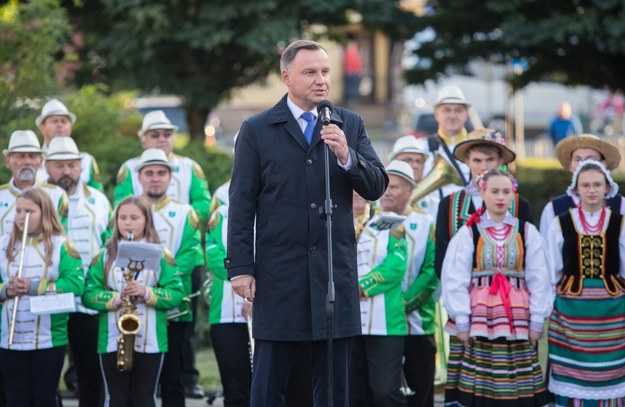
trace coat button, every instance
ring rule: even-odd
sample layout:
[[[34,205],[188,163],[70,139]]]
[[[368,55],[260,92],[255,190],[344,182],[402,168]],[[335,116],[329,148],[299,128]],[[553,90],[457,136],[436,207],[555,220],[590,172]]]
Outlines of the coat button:
[[[309,167],[310,166],[313,164],[313,160],[311,159],[307,159],[306,163]]]
[[[316,209],[317,207],[316,203],[311,203],[310,206],[311,209]]]
[[[315,254],[317,251],[316,247],[311,247],[309,251],[311,255],[312,254]]]

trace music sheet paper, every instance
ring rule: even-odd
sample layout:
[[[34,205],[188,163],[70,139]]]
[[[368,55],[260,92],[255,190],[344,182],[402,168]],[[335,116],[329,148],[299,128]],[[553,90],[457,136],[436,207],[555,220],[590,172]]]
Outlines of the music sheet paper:
[[[123,241],[119,243],[117,256],[114,263],[115,267],[126,268],[133,268],[138,270],[147,269],[156,272],[160,271],[160,263],[163,250],[161,246],[157,244],[146,243],[142,242],[133,242]]]

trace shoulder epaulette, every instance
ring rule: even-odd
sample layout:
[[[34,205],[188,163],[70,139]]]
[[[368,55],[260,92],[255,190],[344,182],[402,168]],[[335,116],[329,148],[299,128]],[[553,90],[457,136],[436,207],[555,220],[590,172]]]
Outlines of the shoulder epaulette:
[[[208,224],[208,229],[209,231],[212,230],[218,225],[219,221],[221,215],[219,211],[215,211],[211,213]]]
[[[98,165],[94,157],[92,155],[91,157],[92,169],[94,177],[98,177],[100,174],[99,166]]]
[[[105,250],[104,248],[101,248],[97,254],[93,257],[91,261],[90,266],[95,266],[99,261],[102,255],[104,254]]]
[[[119,184],[123,182],[127,179],[128,175],[128,171],[129,172],[126,164],[123,164],[119,171],[118,172],[116,181],[118,185]]]
[[[73,258],[77,259],[81,259],[80,255],[77,248],[76,247],[70,240],[66,240],[64,244],[66,252]]]
[[[163,255],[164,259],[167,264],[172,266],[176,266],[176,263],[175,258],[172,253],[171,251],[166,248],[164,248],[163,251]]]
[[[10,185],[9,183],[5,183],[5,184],[0,185],[0,190],[8,189]]]
[[[203,171],[200,165],[196,162],[192,160],[192,169],[195,176],[200,179],[204,180],[206,179]]]
[[[199,218],[195,210],[191,209],[190,209],[188,214],[188,218],[190,226],[194,229],[197,229],[199,225]]]

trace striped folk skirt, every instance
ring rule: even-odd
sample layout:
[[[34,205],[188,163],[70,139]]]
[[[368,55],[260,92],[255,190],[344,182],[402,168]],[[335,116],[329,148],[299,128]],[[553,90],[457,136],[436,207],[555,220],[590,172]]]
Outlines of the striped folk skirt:
[[[574,296],[567,293],[557,295],[549,325],[549,390],[556,395],[556,403],[560,406],[625,406],[625,293],[619,290],[618,294],[613,296],[606,291],[602,280],[585,278],[581,295]]]
[[[547,405],[550,401],[539,362],[537,349],[525,340],[511,341],[501,338],[490,340],[481,337],[471,338],[471,343],[469,347],[464,347],[461,341],[453,335],[450,342],[450,351],[447,381],[445,393],[445,406],[502,407],[535,407]]]

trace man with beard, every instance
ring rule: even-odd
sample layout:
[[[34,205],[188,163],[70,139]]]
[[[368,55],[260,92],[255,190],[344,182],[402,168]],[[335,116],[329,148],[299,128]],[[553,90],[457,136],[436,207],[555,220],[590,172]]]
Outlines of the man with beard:
[[[17,196],[25,189],[36,186],[47,192],[56,208],[62,225],[66,226],[67,220],[68,203],[67,196],[62,188],[48,184],[36,182],[36,174],[42,164],[42,151],[35,133],[29,130],[16,130],[11,135],[8,148],[3,151],[5,165],[12,173],[12,177],[8,183],[0,186],[0,236],[11,232],[15,215],[15,204]]]
[[[59,137],[51,140],[48,147],[45,168],[49,175],[48,182],[62,188],[69,196],[69,208],[67,226],[67,232],[70,239],[76,246],[83,262],[85,279],[92,259],[96,256],[106,240],[106,231],[111,214],[111,206],[105,195],[98,190],[85,184],[81,179],[81,163],[82,155],[71,137]],[[98,312],[83,306],[80,297],[76,297],[77,312],[69,313],[68,332],[71,361],[68,372],[75,369],[78,387],[79,405],[84,406],[99,406],[103,400],[103,389],[97,352],[98,320]]]
[[[174,167],[169,161],[164,151],[157,148],[149,148],[144,151],[136,168],[139,182],[142,188],[144,198],[151,204],[154,226],[158,234],[161,245],[173,252],[184,287],[185,299],[179,308],[171,311],[168,328],[168,351],[165,355],[160,381],[161,387],[161,398],[163,407],[185,406],[185,392],[182,380],[183,366],[183,347],[188,338],[190,325],[193,315],[189,298],[191,291],[191,276],[196,268],[200,274],[204,263],[201,248],[201,238],[198,230],[199,220],[195,211],[191,206],[172,199],[167,195]]]
[[[36,118],[35,122],[43,139],[43,149],[45,154],[48,149],[52,140],[58,137],[71,137],[73,124],[76,122],[76,115],[68,110],[66,106],[62,102],[57,99],[50,99],[43,107],[40,115]],[[81,171],[80,176],[82,181],[87,185],[102,191],[103,187],[100,177],[99,170],[96,160],[92,155],[83,152],[81,155]],[[37,179],[44,182],[49,178],[45,168],[42,167],[37,174]]]

